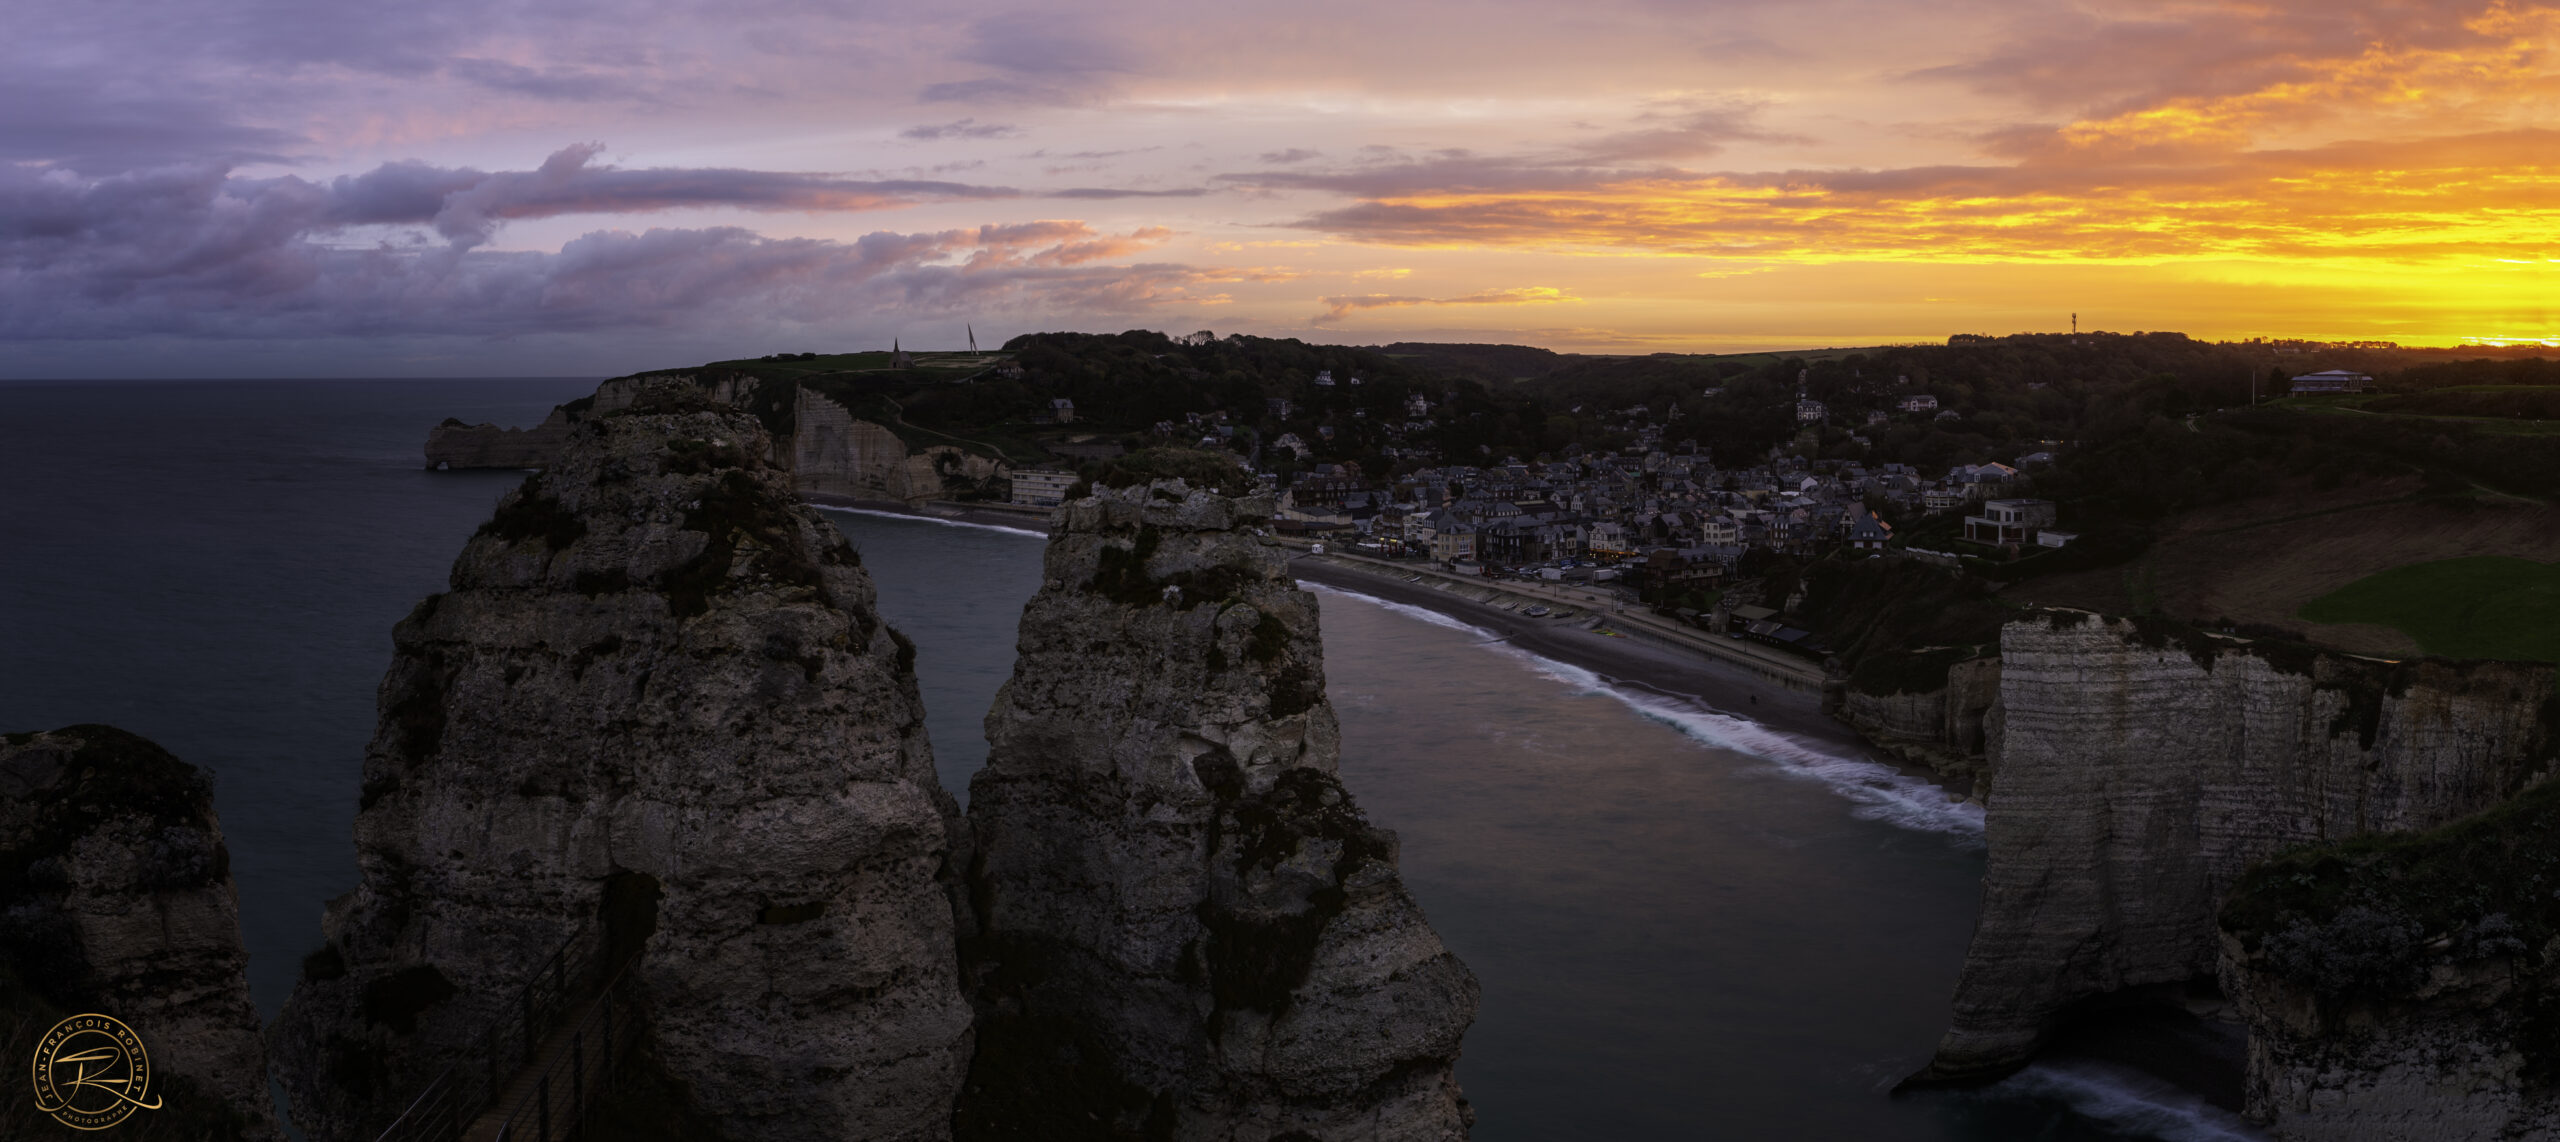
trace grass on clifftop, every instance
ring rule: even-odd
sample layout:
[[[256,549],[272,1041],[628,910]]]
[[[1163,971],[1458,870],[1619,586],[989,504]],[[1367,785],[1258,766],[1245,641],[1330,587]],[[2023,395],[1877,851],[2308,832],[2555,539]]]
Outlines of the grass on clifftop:
[[[2305,604],[2298,613],[2301,619],[2322,623],[2368,623],[2393,627],[2413,637],[2427,653],[2452,658],[2560,662],[2560,563],[2543,563],[2511,556],[2475,556],[2408,565],[2371,575]]]

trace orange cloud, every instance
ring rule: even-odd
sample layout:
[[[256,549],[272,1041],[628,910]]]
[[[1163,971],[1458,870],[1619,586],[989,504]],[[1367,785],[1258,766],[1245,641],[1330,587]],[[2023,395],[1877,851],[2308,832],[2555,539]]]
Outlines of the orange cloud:
[[[2560,225],[2560,132],[2537,128],[2415,141],[2347,141],[2309,149],[2233,152],[2184,164],[2037,159],[2008,166],[1743,173],[1685,178],[1608,176],[1568,189],[1380,195],[1314,215],[1302,225],[1365,242],[1420,247],[1516,246],[1635,249],[1670,255],[1800,261],[2156,260],[2231,257],[2403,262],[2459,258],[2544,256]]]
[[[1344,192],[1354,201],[1310,215],[1301,226],[1364,242],[1411,247],[1629,251],[1769,264],[1867,262],[2083,262],[2156,264],[2203,259],[2373,269],[2545,257],[2560,227],[2560,132],[2537,125],[2532,109],[2560,90],[2549,47],[2560,40],[2560,8],[2516,4],[2351,10],[2278,2],[2190,4],[2140,23],[2086,20],[2067,36],[2013,46],[1975,63],[1922,75],[2058,98],[2071,89],[2054,60],[2082,62],[2105,105],[2060,126],[2007,128],[1981,139],[2001,163],[1866,169],[1710,172],[1601,166],[1567,157],[1456,154],[1328,172],[1271,172],[1264,186]],[[2210,55],[2224,41],[2232,59]]]
[[[1539,304],[1581,301],[1563,290],[1552,287],[1518,287],[1481,292],[1460,297],[1440,298],[1375,294],[1325,297],[1320,299],[1328,308],[1326,312],[1311,319],[1319,325],[1336,322],[1358,310],[1423,306],[1441,306]]]

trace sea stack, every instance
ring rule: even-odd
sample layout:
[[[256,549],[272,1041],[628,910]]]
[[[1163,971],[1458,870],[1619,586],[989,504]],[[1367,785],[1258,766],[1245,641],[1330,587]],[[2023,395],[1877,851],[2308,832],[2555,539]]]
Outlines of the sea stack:
[[[122,1127],[160,1137],[236,1140],[277,1138],[264,1048],[246,980],[234,885],[208,776],[150,741],[111,726],[83,725],[48,732],[0,734],[0,1033],[14,1077],[0,1103],[0,1136],[26,1139],[76,1136],[34,1103],[26,1070],[47,1030],[70,1015],[104,1014],[127,1024],[146,1050],[153,1078],[142,1096],[158,1104]]]
[[[691,1121],[730,1140],[944,1139],[971,1041],[954,955],[956,805],[934,777],[907,641],[878,618],[872,585],[842,534],[797,498],[759,422],[683,384],[641,392],[628,408],[578,424],[553,465],[505,498],[455,562],[449,592],[428,598],[397,626],[356,825],[362,883],[326,909],[324,938],[273,1035],[296,1120],[319,1139],[367,1138],[443,1071],[485,1065],[486,1030],[513,1018],[520,988],[577,932],[607,928],[611,945],[634,947],[656,1077]]]
[[[988,716],[989,763],[972,781],[970,815],[978,846],[968,883],[978,933],[964,945],[981,1012],[980,1042],[954,1131],[962,1139],[1460,1139],[1472,1120],[1452,1069],[1479,997],[1475,978],[1443,945],[1397,877],[1395,835],[1366,821],[1337,777],[1338,729],[1325,693],[1316,601],[1289,578],[1281,549],[1260,532],[1273,510],[1268,498],[1234,499],[1175,479],[1102,488],[1060,509],[1045,557],[1045,585],[1024,609],[1014,673]]]

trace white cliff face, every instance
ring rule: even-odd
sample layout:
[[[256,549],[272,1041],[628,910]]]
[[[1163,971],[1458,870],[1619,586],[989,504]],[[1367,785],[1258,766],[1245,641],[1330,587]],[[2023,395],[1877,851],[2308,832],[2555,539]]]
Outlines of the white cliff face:
[[[0,1101],[0,1135],[33,1138],[71,1134],[36,1109],[23,1091],[39,1037],[62,1017],[100,1012],[120,1019],[143,1041],[155,1076],[151,1090],[163,1108],[128,1129],[153,1125],[207,1140],[278,1138],[267,1083],[266,1054],[247,986],[233,882],[208,777],[146,740],[112,727],[91,725],[0,738],[0,980],[0,1029],[20,1092]]]
[[[1843,691],[1836,715],[1879,747],[1905,762],[1926,767],[1944,780],[1968,783],[1976,798],[1988,793],[1986,718],[1999,697],[2001,661],[1997,656],[1955,662],[1948,667],[1945,685],[1934,689],[1893,693],[1869,693],[1850,686]]]
[[[990,763],[973,781],[970,815],[979,845],[970,885],[979,933],[969,952],[982,1000],[981,1046],[958,1117],[961,1137],[1253,1139],[1451,1139],[1464,1137],[1470,1117],[1450,1069],[1478,999],[1475,980],[1438,940],[1396,876],[1394,835],[1367,823],[1337,779],[1338,729],[1324,692],[1315,600],[1288,577],[1280,550],[1254,530],[1272,509],[1168,482],[1098,494],[1062,508],[1045,560],[1047,583],[1024,610],[1015,672],[989,715]]]
[[[996,462],[947,445],[911,450],[889,427],[857,419],[837,403],[804,388],[796,392],[791,452],[795,486],[805,495],[833,496],[862,500],[915,503],[952,494],[950,476],[973,482],[995,477],[1002,469]]]
[[[656,1057],[702,1115],[733,1139],[942,1139],[969,1048],[970,1012],[958,985],[947,861],[958,825],[955,804],[935,781],[906,642],[876,616],[871,585],[840,533],[797,499],[755,419],[663,391],[577,427],[558,461],[508,498],[456,561],[450,592],[430,598],[397,627],[356,828],[363,884],[328,909],[322,970],[298,988],[275,1034],[296,1117],[321,1138],[361,1136],[446,1065],[474,1060],[479,1029],[506,1014],[516,988],[579,924],[595,922],[609,877],[646,878],[662,895],[641,962]]]
[[[429,468],[544,467],[555,462],[573,426],[627,409],[647,387],[671,384],[691,385],[710,401],[756,412],[771,430],[768,460],[791,471],[793,487],[804,496],[875,502],[914,504],[986,486],[1006,473],[1005,464],[952,445],[909,446],[894,430],[876,421],[858,418],[842,405],[799,382],[768,382],[743,373],[639,375],[605,381],[591,397],[557,408],[539,427],[522,430],[450,422],[431,428],[425,450]]]
[[[2010,623],[2002,633],[1999,703],[1988,718],[1991,763],[1984,910],[1956,995],[1954,1021],[1925,1079],[1991,1077],[2022,1064],[2072,1002],[2132,987],[2187,981],[2213,973],[2218,947],[2216,904],[2247,867],[2293,845],[2435,825],[2493,805],[2526,785],[2541,747],[2541,700],[2552,688],[2551,668],[2493,663],[2387,663],[2275,644],[2242,642],[2059,611]]]

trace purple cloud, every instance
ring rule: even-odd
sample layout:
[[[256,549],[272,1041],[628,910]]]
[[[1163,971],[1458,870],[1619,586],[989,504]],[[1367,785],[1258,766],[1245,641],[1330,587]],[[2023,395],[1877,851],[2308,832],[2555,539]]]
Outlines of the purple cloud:
[[[418,217],[435,201],[436,177],[376,181],[364,195],[301,180],[234,181],[218,168],[173,168],[100,178],[0,167],[0,340],[99,340],[164,334],[205,339],[517,335],[827,322],[855,313],[943,314],[1036,298],[1043,308],[1119,314],[1202,299],[1201,289],[1235,278],[1220,271],[1166,263],[1117,263],[1170,237],[1155,227],[1113,236],[1074,221],[1049,221],[905,234],[881,230],[852,241],[766,237],[737,227],[590,232],[552,253],[494,252],[459,242],[345,244],[331,239],[353,217]]]
[[[949,123],[913,126],[901,131],[900,137],[919,140],[1004,138],[1020,136],[1023,132],[1011,124],[979,124],[972,118],[963,118]]]
[[[1911,71],[1910,78],[1954,81],[1986,93],[2023,97],[2042,108],[2120,111],[2179,97],[2211,97],[2262,90],[2280,83],[2312,79],[2377,47],[2467,51],[2495,50],[2503,34],[2483,24],[2484,10],[2493,15],[2501,6],[2474,0],[2398,0],[2393,3],[2348,5],[2309,0],[2276,0],[2270,3],[2185,5],[2149,17],[2114,18],[2069,11],[2041,13],[1977,58]]]
[[[1574,149],[1581,155],[1598,162],[1657,162],[1707,157],[1720,152],[1728,141],[1744,141],[1798,143],[1810,142],[1804,136],[1768,131],[1752,122],[1767,104],[1733,103],[1702,106],[1692,103],[1672,103],[1638,114],[1634,127],[1579,144]]]
[[[995,69],[995,76],[930,83],[918,93],[922,101],[1007,105],[1069,105],[1091,102],[1110,90],[1116,78],[1139,71],[1143,55],[1125,39],[1114,37],[1085,17],[1043,12],[1012,12],[978,19],[968,27],[968,42],[953,55],[955,61]]]
[[[557,66],[533,68],[498,60],[468,57],[455,59],[445,65],[445,71],[456,78],[496,92],[549,100],[588,101],[635,97],[640,89],[623,74],[603,69]]]
[[[1367,198],[1390,198],[1429,193],[1495,193],[1575,190],[1620,183],[1637,177],[1675,179],[1698,177],[1670,167],[1635,168],[1536,156],[1456,156],[1367,162],[1328,170],[1243,172],[1218,175],[1213,181],[1258,188],[1320,190]]]
[[[1074,200],[1102,200],[1136,198],[1196,198],[1210,193],[1206,188],[1143,189],[1121,188],[1086,188],[1067,188],[1043,192],[1044,197]]]
[[[990,66],[1016,75],[1077,76],[1136,70],[1137,56],[1131,45],[1098,28],[1088,19],[1057,12],[1016,12],[979,19],[970,28],[970,43],[955,55],[960,60]]]
[[[48,162],[77,171],[108,173],[176,162],[278,162],[307,142],[296,132],[241,123],[210,90],[185,82],[121,85],[103,89],[90,78],[40,70],[0,68],[0,161]]]
[[[439,168],[417,163],[388,163],[362,175],[342,177],[328,185],[332,203],[327,219],[346,224],[429,224],[446,239],[465,246],[485,243],[503,221],[574,214],[635,213],[690,207],[723,207],[761,211],[849,211],[893,208],[928,201],[969,201],[1020,197],[1019,190],[928,180],[849,180],[826,175],[711,168],[661,168],[630,170],[593,163],[601,144],[578,144],[553,153],[537,170],[502,172]]]

